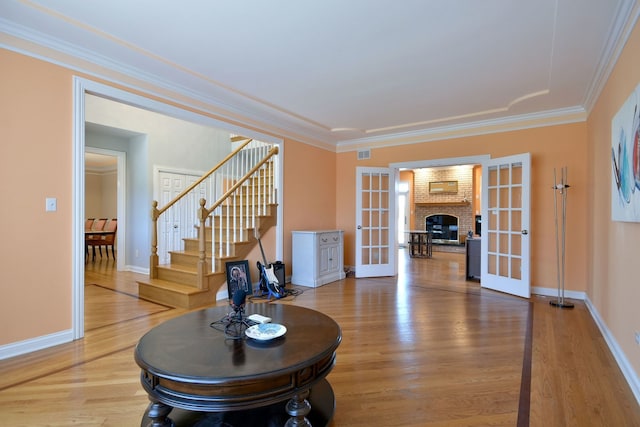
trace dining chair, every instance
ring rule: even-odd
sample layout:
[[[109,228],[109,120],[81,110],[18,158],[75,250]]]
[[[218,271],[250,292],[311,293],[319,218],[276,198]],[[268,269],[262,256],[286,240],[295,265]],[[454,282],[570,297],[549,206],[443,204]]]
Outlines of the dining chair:
[[[87,218],[85,221],[85,262],[88,258],[89,253],[88,248],[89,247],[88,242],[89,234],[87,234],[87,231],[93,230],[94,222],[95,224],[95,218]]]
[[[101,245],[104,245],[107,258],[109,258],[109,247],[111,247],[111,251],[114,259],[116,258],[115,253],[115,249],[114,247],[117,229],[117,217],[109,221],[104,228],[105,231],[109,231],[114,233],[106,234],[101,237]],[[102,257],[101,248],[100,253]]]
[[[101,248],[102,242],[102,235],[98,234],[93,234],[90,232],[85,232],[85,246],[86,250],[85,252],[85,256],[88,257],[89,246],[93,247],[92,248],[92,257],[95,261],[96,251],[96,245],[100,251],[100,255],[102,258],[102,252]],[[103,231],[108,220],[108,218],[100,218],[94,222],[93,227],[91,231]]]

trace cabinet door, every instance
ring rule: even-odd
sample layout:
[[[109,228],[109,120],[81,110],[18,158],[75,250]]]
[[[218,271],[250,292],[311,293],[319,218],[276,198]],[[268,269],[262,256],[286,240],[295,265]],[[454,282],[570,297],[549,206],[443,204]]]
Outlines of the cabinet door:
[[[318,261],[319,263],[318,274],[320,277],[327,274],[332,271],[331,268],[331,252],[332,246],[320,246],[319,249]]]
[[[341,253],[339,245],[326,245],[324,246],[320,246],[319,251],[319,270],[318,272],[319,276],[335,273],[340,271],[340,255]]]
[[[332,273],[339,271],[340,267],[340,248],[338,245],[328,246],[328,271]]]

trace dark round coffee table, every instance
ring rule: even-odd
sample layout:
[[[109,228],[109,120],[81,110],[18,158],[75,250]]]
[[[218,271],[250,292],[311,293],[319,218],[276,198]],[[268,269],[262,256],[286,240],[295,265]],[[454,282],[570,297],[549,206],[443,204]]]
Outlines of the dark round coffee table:
[[[141,368],[141,382],[151,402],[142,420],[142,426],[198,425],[251,426],[286,424],[292,426],[327,425],[333,416],[335,401],[331,387],[325,378],[335,364],[336,350],[341,340],[341,329],[333,319],[319,312],[305,308],[282,304],[247,304],[246,315],[256,313],[272,318],[272,322],[284,325],[288,331],[282,337],[267,341],[259,341],[249,338],[231,339],[210,324],[221,319],[232,310],[227,307],[213,307],[189,313],[170,320],[152,329],[141,338],[135,350],[135,361]]]

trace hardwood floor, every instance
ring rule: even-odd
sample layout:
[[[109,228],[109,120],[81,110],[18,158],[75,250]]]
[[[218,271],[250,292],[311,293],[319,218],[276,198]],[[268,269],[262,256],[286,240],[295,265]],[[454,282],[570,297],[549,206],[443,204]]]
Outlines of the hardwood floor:
[[[301,295],[276,302],[315,308],[333,317],[342,326],[343,340],[339,348],[337,365],[327,378],[335,391],[337,406],[332,426],[640,426],[640,408],[582,301],[576,301],[574,310],[561,310],[549,305],[546,298],[534,297],[529,301],[482,289],[477,282],[464,281],[464,255],[434,252],[434,259],[408,259],[401,255],[399,276],[368,279],[349,278],[317,288],[301,288]],[[155,325],[187,311],[138,300],[135,273],[115,273],[112,260],[101,259],[87,265],[85,277],[85,339],[0,362],[0,417],[4,426],[138,426],[149,401],[139,382],[139,370],[133,359],[133,349],[139,337]]]

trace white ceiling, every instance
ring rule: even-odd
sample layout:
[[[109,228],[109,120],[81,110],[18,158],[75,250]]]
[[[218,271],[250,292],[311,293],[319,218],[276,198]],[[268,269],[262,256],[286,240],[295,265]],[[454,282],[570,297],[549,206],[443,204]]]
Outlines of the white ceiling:
[[[181,1],[131,0],[88,1],[84,0],[1,0],[0,5],[0,46],[46,58],[100,77],[149,90],[235,120],[307,142],[343,150],[396,138],[424,140],[457,132],[483,132],[496,127],[511,128],[585,120],[638,14],[637,0],[293,0],[263,1],[185,0]]]

